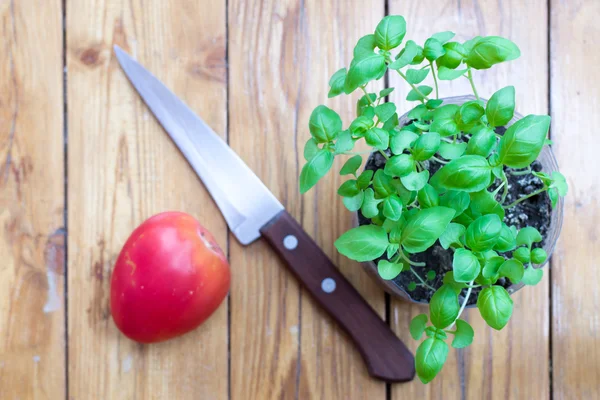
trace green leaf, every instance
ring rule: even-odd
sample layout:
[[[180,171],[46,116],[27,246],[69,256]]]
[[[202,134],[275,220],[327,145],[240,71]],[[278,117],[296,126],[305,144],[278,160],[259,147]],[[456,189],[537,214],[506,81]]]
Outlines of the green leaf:
[[[420,161],[424,161],[428,159],[436,153],[440,146],[441,140],[440,135],[435,132],[430,132],[421,135],[415,142],[413,146],[411,151],[414,159]]]
[[[456,143],[441,142],[438,152],[444,158],[450,160],[458,158],[462,156],[465,152],[468,144],[464,142]]]
[[[357,179],[357,183],[360,189],[366,189],[370,184],[374,174],[372,170],[364,170],[359,176]]]
[[[370,261],[378,258],[384,253],[389,243],[387,234],[382,227],[374,225],[364,225],[349,230],[336,240],[335,245],[338,251],[343,255],[353,260],[361,262]]]
[[[447,42],[452,39],[455,35],[455,33],[450,31],[443,31],[445,32],[440,32],[435,34],[431,36],[432,38],[437,40],[441,43],[443,44]]]
[[[423,188],[419,190],[417,198],[418,198],[420,208],[422,209],[434,207],[439,205],[439,197],[437,192],[430,184],[426,184]]]
[[[551,205],[553,209],[557,206],[559,198],[558,190],[555,188],[550,188],[548,191],[548,195],[551,201]]]
[[[483,252],[492,249],[496,243],[502,229],[502,222],[496,214],[489,214],[478,218],[472,223],[471,223],[467,229],[465,237],[467,246],[474,251],[479,252]]]
[[[505,260],[504,258],[499,256],[495,256],[490,258],[486,260],[482,273],[483,277],[488,279],[492,279],[493,281],[497,280],[500,268],[504,264]]]
[[[321,105],[315,108],[311,114],[309,121],[309,130],[314,139],[319,143],[325,143],[333,140],[342,129],[342,121],[340,117],[336,112],[325,106]]]
[[[356,45],[353,51],[353,57],[358,59],[369,55],[374,53],[374,50],[376,46],[375,40],[375,36],[373,34],[369,34],[362,37],[358,40]]]
[[[545,250],[541,248],[536,248],[531,251],[531,262],[535,264],[540,264],[544,263],[547,259],[548,256]]]
[[[457,295],[461,293],[462,289],[466,287],[466,284],[457,282],[454,280],[453,273],[451,270],[444,275],[443,282],[443,284],[446,285],[450,286],[454,290]]]
[[[353,135],[358,136],[363,136],[365,132],[366,132],[374,126],[374,121],[366,116],[358,116],[350,125],[349,130]]]
[[[497,241],[493,249],[500,252],[505,252],[514,250],[516,247],[516,240],[515,236],[510,228],[505,224],[503,224],[502,229],[499,236]]]
[[[467,72],[467,69],[450,69],[444,66],[440,66],[438,69],[438,78],[441,80],[453,80],[457,79],[462,76]]]
[[[360,59],[354,58],[351,63],[346,77],[344,91],[349,94],[360,86],[364,85],[370,81],[380,79],[384,74],[386,69],[385,58],[383,55],[373,53],[362,55]]]
[[[509,127],[501,139],[499,145],[499,161],[505,165],[514,168],[524,168],[529,166],[538,157],[549,129],[550,123],[550,116],[545,116],[529,115],[516,122]]]
[[[426,108],[432,110],[438,108],[442,103],[443,105],[443,100],[441,99],[429,99],[426,104]]]
[[[367,95],[363,95],[357,102],[356,112],[357,116],[365,116],[371,119],[374,115],[374,109],[371,105],[371,103],[376,101],[377,95],[374,93],[369,93],[368,98]],[[369,116],[368,114],[369,112],[373,113]],[[369,103],[369,98],[371,101]]]
[[[394,195],[391,195],[386,198],[383,203],[383,213],[384,217],[393,221],[397,221],[401,218],[402,210],[403,205],[398,197]]]
[[[411,109],[407,115],[408,119],[420,120],[424,115],[428,113],[428,109],[425,104],[420,104]]]
[[[397,277],[402,271],[403,265],[398,263],[392,263],[386,260],[380,260],[377,267],[380,277],[385,280],[391,280]]]
[[[393,70],[398,70],[412,63],[417,58],[421,55],[422,57],[422,50],[414,41],[410,40],[406,42],[405,47],[399,54],[397,59],[389,65],[389,68]]]
[[[434,61],[444,55],[446,51],[443,47],[443,44],[438,40],[434,38],[430,38],[425,41],[423,55],[424,53],[425,58],[431,62]]]
[[[422,383],[426,384],[433,380],[435,377],[441,370],[447,358],[448,352],[449,351],[448,346],[443,340],[436,338],[428,338],[419,345],[416,352],[415,365],[417,374]]]
[[[406,20],[401,16],[395,15],[391,15],[383,18],[376,28],[375,33],[375,42],[378,47],[383,50],[390,50],[399,46],[406,33]]]
[[[316,155],[311,160],[306,163],[302,169],[299,180],[300,184],[300,192],[305,193],[317,183],[332,167],[334,159],[334,155],[327,149],[323,149],[318,151]]]
[[[434,187],[447,189],[460,190],[467,192],[476,192],[485,189],[489,185],[491,176],[491,168],[487,160],[483,157],[475,155],[466,155],[453,160],[440,169],[433,175],[431,183]]]
[[[328,98],[331,98],[343,93],[344,93],[344,85],[346,77],[347,71],[345,67],[335,72],[334,75],[330,78],[329,83],[330,89],[328,94]]]
[[[510,259],[503,262],[498,272],[500,276],[504,276],[510,279],[513,284],[519,283],[523,277],[524,273],[524,269],[523,264],[519,261],[515,259]]]
[[[476,101],[470,101],[461,105],[457,116],[458,118],[458,122],[464,126],[467,126],[479,120],[485,113],[483,106]]]
[[[350,180],[346,181],[339,187],[339,188],[337,192],[339,196],[346,197],[350,197],[355,196],[360,193],[360,190],[357,185],[357,181],[353,179]]]
[[[335,153],[336,155],[344,153],[353,150],[356,139],[353,139],[351,134],[349,130],[344,130],[338,134],[337,139],[335,143]]]
[[[386,251],[386,255],[388,259],[390,259],[398,252],[399,248],[399,244],[395,243],[390,243],[387,248]],[[405,266],[401,265],[402,268]]]
[[[356,175],[356,172],[362,163],[362,157],[359,155],[355,155],[347,160],[342,167],[340,171],[340,175],[350,175],[348,174]]]
[[[479,130],[469,139],[466,151],[467,154],[478,155],[483,157],[487,157],[490,153],[496,143],[496,137],[495,133],[492,129],[484,128]]]
[[[401,177],[401,181],[405,188],[412,191],[418,191],[422,189],[427,183],[429,176],[429,171],[426,170],[419,172],[414,171],[407,175],[403,177]]]
[[[390,148],[393,154],[400,154],[406,149],[410,147],[419,137],[417,134],[411,131],[404,129],[392,137],[390,141]]]
[[[563,197],[567,195],[568,190],[568,186],[566,180],[566,179],[561,173],[557,171],[553,171],[552,174],[552,182],[550,186],[552,188],[556,188],[559,195]]]
[[[459,66],[463,60],[465,55],[465,50],[462,44],[455,42],[444,43],[443,47],[445,51],[444,55],[436,60],[438,67],[438,72],[442,68],[446,68],[450,70],[453,70]],[[463,73],[467,71],[465,69]]]
[[[435,279],[436,275],[435,271],[431,270],[429,270],[426,275],[426,279],[429,281],[431,281]]]
[[[382,128],[387,131],[391,134],[395,134],[397,132],[395,129],[399,124],[399,120],[398,115],[399,114],[395,113],[383,124]]]
[[[473,342],[474,336],[474,331],[470,324],[464,320],[458,319],[456,322],[456,331],[454,334],[455,336],[451,344],[454,348],[458,349],[468,347]]]
[[[443,329],[447,327],[455,321],[458,316],[460,307],[457,294],[451,286],[447,285],[442,285],[433,295],[430,302],[430,318],[432,323],[436,328]]]
[[[420,101],[425,99],[425,97],[429,95],[433,90],[433,88],[429,86],[423,85],[417,87],[419,93],[414,89],[411,90],[408,94],[406,98],[407,101]]]
[[[516,240],[517,246],[527,245],[529,248],[534,243],[540,242],[543,240],[541,235],[539,231],[535,228],[531,227],[527,227],[520,229],[517,235]]]
[[[419,314],[412,319],[410,324],[409,329],[411,336],[414,340],[420,340],[425,330],[428,320],[427,314]]]
[[[496,214],[502,221],[505,216],[505,211],[499,202],[495,200],[494,195],[485,189],[478,192],[470,193],[471,202],[470,206],[473,212],[475,212],[481,215],[488,214]]]
[[[413,291],[415,290],[417,286],[415,282],[410,282],[407,288],[408,291]]]
[[[389,175],[385,174],[383,170],[380,169],[375,172],[373,183],[373,188],[376,194],[382,198],[384,198],[395,192],[395,188],[393,184],[392,179]]]
[[[386,121],[393,116],[396,112],[396,106],[394,103],[388,102],[389,103],[385,103],[378,105],[380,106],[375,107],[375,113],[381,122],[385,122]]]
[[[412,155],[406,154],[402,154],[395,156],[391,157],[386,163],[384,168],[384,172],[390,176],[404,177],[415,171],[415,163],[414,159]]]
[[[358,211],[361,207],[362,206],[365,195],[364,191],[360,191],[356,196],[350,197],[343,197],[342,199],[343,203],[348,210],[352,212],[354,212]]]
[[[421,69],[408,69],[406,73],[406,77],[408,82],[415,85],[421,83],[427,76],[430,70],[429,68],[425,68]]]
[[[433,207],[418,211],[415,215],[409,218],[401,234],[401,243],[406,250],[411,253],[416,253],[424,251],[432,245],[445,230],[454,215],[454,210],[444,207]]]
[[[443,248],[446,249],[450,248],[450,246],[462,246],[461,237],[466,233],[466,229],[463,225],[455,223],[450,223],[442,234],[439,238],[440,243]]]
[[[310,138],[306,143],[305,145],[303,154],[306,161],[309,161],[318,153],[319,149],[317,141],[313,138]]]
[[[499,126],[505,126],[513,118],[515,106],[515,90],[514,86],[508,86],[494,93],[487,103],[486,108],[486,114],[489,124],[494,127]]]
[[[534,268],[530,265],[529,267],[525,269],[523,277],[521,281],[524,284],[529,286],[533,286],[537,284],[542,280],[543,276],[543,272],[541,268]]]
[[[514,60],[520,56],[520,52],[518,47],[514,43],[507,39],[496,36],[490,36],[478,39],[468,52],[466,64],[475,69],[487,69],[496,64],[506,61]],[[466,42],[464,47],[468,48]]]
[[[393,87],[388,87],[390,88],[386,88],[380,91],[379,96],[381,98],[383,98],[387,96],[393,92],[395,88]]]
[[[482,37],[481,36],[477,36],[467,41],[463,44],[464,51],[465,49],[465,54],[469,54],[474,46],[478,41],[482,39]]]
[[[378,204],[382,201],[378,199],[375,199],[375,195],[373,189],[369,188],[364,191],[364,196],[363,201],[361,207],[361,213],[364,217],[368,218],[372,218],[376,217],[379,213]]]
[[[527,247],[519,247],[514,251],[513,256],[516,259],[525,264],[530,262],[531,252],[529,248]]]
[[[455,210],[455,217],[463,213],[469,206],[471,200],[468,193],[454,190],[451,190],[446,193],[440,197],[440,205],[442,206],[451,208]]]
[[[462,282],[464,283],[472,281],[480,274],[481,267],[477,258],[470,250],[460,248],[455,250],[453,260],[453,274],[455,282]]]
[[[459,106],[452,104],[448,104],[438,108],[434,111],[433,118],[434,118],[430,128],[431,131],[438,132],[442,136],[450,136],[458,134],[460,132],[457,125],[455,121],[455,115],[459,110]]]
[[[389,143],[390,137],[388,132],[380,128],[374,127],[367,131],[365,135],[365,140],[368,145],[380,150],[384,150],[389,147]]]
[[[479,295],[477,302],[477,306],[483,318],[489,326],[497,330],[501,330],[508,322],[512,314],[513,306],[513,302],[508,293],[502,286],[492,286],[482,290]]]

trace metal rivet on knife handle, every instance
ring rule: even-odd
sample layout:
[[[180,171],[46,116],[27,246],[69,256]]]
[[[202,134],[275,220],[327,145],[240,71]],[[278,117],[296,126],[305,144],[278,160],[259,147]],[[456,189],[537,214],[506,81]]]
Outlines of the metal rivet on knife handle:
[[[334,279],[330,278],[326,278],[322,281],[321,286],[322,290],[326,293],[331,293],[335,290],[336,286],[336,283]]]
[[[297,248],[298,244],[298,239],[293,235],[288,235],[284,238],[283,243],[285,248],[289,250],[293,250]]]

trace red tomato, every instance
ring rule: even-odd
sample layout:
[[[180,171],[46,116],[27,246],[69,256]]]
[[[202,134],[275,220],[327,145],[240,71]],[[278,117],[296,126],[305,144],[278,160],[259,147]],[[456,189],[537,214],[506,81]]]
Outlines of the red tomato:
[[[128,337],[138,342],[149,343],[162,341],[181,335],[194,329],[207,319],[217,308],[226,296],[230,286],[230,270],[226,257],[215,241],[213,236],[191,216],[181,212],[165,212],[152,217],[140,225],[131,235],[125,244],[116,262],[111,279],[111,313],[118,328]]]

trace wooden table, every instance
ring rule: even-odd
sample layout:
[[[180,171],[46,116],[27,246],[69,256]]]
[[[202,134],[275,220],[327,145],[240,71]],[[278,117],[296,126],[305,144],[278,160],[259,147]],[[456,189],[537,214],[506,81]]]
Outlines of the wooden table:
[[[401,0],[233,0],[173,1],[65,0],[7,0],[0,2],[2,37],[0,75],[0,399],[394,399],[591,399],[600,397],[600,297],[598,271],[600,265],[599,80],[600,2],[593,0],[481,0],[477,1]],[[514,318],[502,333],[488,330],[475,310],[467,314],[477,333],[474,345],[463,351],[452,351],[441,375],[427,387],[417,381],[392,386],[370,379],[359,356],[345,335],[316,306],[262,240],[243,248],[234,239],[201,183],[127,82],[111,50],[114,43],[129,51],[185,100],[232,146],[324,249],[371,304],[413,348],[406,326],[421,309],[387,297],[357,264],[337,255],[332,242],[351,224],[351,215],[342,209],[334,191],[341,179],[333,173],[310,194],[300,197],[297,184],[309,114],[316,105],[326,103],[349,121],[355,99],[342,97],[327,101],[327,78],[340,67],[348,65],[355,39],[371,31],[385,13],[405,15],[410,38],[422,41],[435,30],[454,30],[461,41],[476,35],[503,35],[515,41],[524,53],[520,59],[475,76],[483,97],[510,83],[516,86],[519,112],[552,114],[552,137],[560,165],[570,184],[561,239],[542,283],[515,294]],[[205,325],[184,337],[157,345],[139,345],[120,335],[110,316],[108,299],[111,268],[124,241],[135,226],[154,213],[174,209],[191,213],[212,231],[229,256],[233,272],[231,295]],[[466,81],[443,86],[442,95],[469,93]],[[391,78],[395,100],[405,98],[406,86]]]

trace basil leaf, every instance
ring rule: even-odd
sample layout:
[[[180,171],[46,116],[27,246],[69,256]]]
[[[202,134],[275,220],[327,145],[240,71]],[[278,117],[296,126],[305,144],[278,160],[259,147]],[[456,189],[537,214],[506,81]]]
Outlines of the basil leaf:
[[[493,249],[502,252],[513,251],[516,247],[516,240],[515,236],[510,228],[504,223],[497,241]]]
[[[437,108],[444,103],[442,99],[430,99],[426,104],[426,108],[432,110]]]
[[[439,205],[439,197],[437,192],[430,184],[425,184],[423,188],[419,190],[417,197],[419,202],[419,205],[421,209],[434,207]]]
[[[417,93],[417,91],[413,89],[409,92],[406,98],[407,101],[420,101],[425,99],[425,97],[429,95],[433,90],[433,88],[429,86],[423,85],[419,86],[418,87],[419,93]]]
[[[467,72],[467,69],[451,69],[445,66],[440,66],[438,69],[438,78],[441,80],[452,80],[457,79],[462,76]]]
[[[402,210],[403,205],[398,197],[394,195],[391,195],[386,198],[383,203],[383,215],[388,219],[393,221],[397,221],[401,218]]]
[[[453,273],[451,270],[444,275],[443,282],[443,284],[452,287],[455,292],[457,295],[461,293],[462,289],[466,287],[466,284],[462,283],[459,283],[454,280]]]
[[[458,158],[462,156],[465,152],[468,144],[463,142],[459,143],[455,143],[441,142],[438,152],[444,158],[450,160]]]
[[[382,279],[387,280],[391,280],[397,277],[402,271],[403,265],[396,263],[392,263],[386,260],[380,260],[377,267],[379,275]]]
[[[383,50],[390,50],[399,46],[406,33],[406,21],[402,16],[395,15],[385,16],[377,26],[375,32],[375,42],[378,47]]]
[[[389,260],[390,259],[398,252],[400,246],[396,243],[390,243],[387,248],[386,251],[386,256]],[[403,267],[405,266],[401,265],[402,268],[405,268]]]
[[[458,319],[456,322],[456,328],[455,337],[451,343],[452,347],[458,349],[468,347],[473,342],[474,336],[474,331],[470,324],[464,320]]]
[[[386,88],[380,91],[379,96],[381,98],[383,98],[387,96],[393,92],[395,88],[393,87],[388,87],[390,88]]]
[[[372,218],[376,217],[379,213],[378,204],[382,201],[375,198],[375,194],[373,189],[369,188],[364,191],[364,198],[361,207],[361,214],[366,218]]]
[[[421,83],[427,76],[430,70],[429,68],[426,68],[422,69],[408,69],[406,73],[406,77],[408,82],[415,85]]]
[[[365,116],[371,119],[374,115],[374,109],[371,105],[372,102],[375,102],[377,97],[375,93],[369,93],[368,98],[367,95],[363,95],[357,102],[356,112],[357,116]],[[372,112],[373,114],[369,116],[367,113]],[[369,98],[371,101],[369,103]]]
[[[514,168],[524,168],[529,166],[538,157],[549,129],[550,123],[550,116],[545,116],[529,115],[516,122],[511,126],[507,130],[501,139],[499,145],[499,161],[505,165]]]
[[[339,95],[340,94],[344,93],[344,85],[346,77],[347,71],[345,67],[335,72],[334,75],[330,78],[329,83],[330,89],[328,95],[328,99]]]
[[[545,250],[541,248],[536,248],[531,251],[531,262],[535,264],[540,264],[544,263],[547,259],[548,256]]]
[[[441,140],[440,135],[435,132],[428,132],[430,133],[423,134],[416,140],[412,148],[412,154],[415,160],[423,161],[428,159],[435,154],[440,146]]]
[[[556,188],[557,191],[560,196],[566,196],[568,191],[568,186],[566,180],[566,179],[561,173],[557,171],[553,171],[552,174],[552,183],[550,184],[550,188]]]
[[[469,206],[471,200],[468,193],[454,190],[451,190],[446,193],[440,197],[440,205],[442,206],[451,208],[455,210],[455,217],[463,213]]]
[[[345,82],[345,86],[344,88],[346,93],[351,93],[356,89],[372,80],[379,80],[384,74],[386,69],[385,58],[382,54],[371,53],[370,54],[362,56],[362,58],[354,58],[351,63],[349,68]]]
[[[379,120],[383,122],[387,121],[390,118],[396,113],[396,105],[393,103],[383,103],[376,107],[375,108],[375,113]]]
[[[406,116],[410,119],[416,120],[420,120],[428,111],[428,108],[423,104],[419,104],[411,110],[409,112]]]
[[[319,150],[318,144],[317,142],[314,138],[310,138],[306,143],[305,145],[303,154],[306,161],[310,161],[317,153]]]
[[[502,221],[505,216],[505,211],[499,202],[495,200],[493,194],[484,189],[484,190],[477,192],[470,193],[471,204],[470,205],[472,211],[477,213],[481,215],[488,214],[496,214]]]
[[[338,155],[353,150],[356,139],[353,138],[349,130],[344,130],[338,134],[337,139],[335,143],[335,154]]]
[[[357,179],[357,183],[360,188],[362,189],[366,189],[370,184],[374,174],[372,170],[364,170],[359,176]]]
[[[447,42],[452,39],[455,35],[456,34],[450,31],[443,31],[445,32],[440,32],[430,36],[434,39],[438,40],[439,42],[443,44]]]
[[[398,70],[412,63],[419,55],[423,51],[414,41],[410,40],[406,42],[405,47],[399,54],[397,59],[389,65],[389,68],[393,70]]]
[[[416,352],[415,365],[417,374],[422,383],[426,384],[433,380],[435,377],[441,370],[447,358],[448,352],[449,351],[448,346],[443,340],[436,338],[428,338],[419,345]]]
[[[521,281],[524,284],[529,286],[533,286],[537,284],[542,280],[543,276],[543,272],[541,268],[534,268],[530,265],[529,267],[525,269],[523,277]]]
[[[352,179],[342,183],[342,184],[339,188],[337,194],[343,197],[349,197],[356,196],[360,191],[360,189],[358,188],[356,180]]]
[[[491,168],[487,160],[483,157],[475,155],[466,155],[451,161],[434,174],[430,183],[437,188],[460,190],[467,192],[476,192],[485,189],[489,185],[491,176]]]
[[[428,320],[427,314],[419,314],[412,319],[410,324],[409,329],[411,336],[414,340],[420,340],[425,330]]]
[[[395,156],[391,157],[386,163],[384,169],[385,173],[391,176],[404,177],[415,171],[415,163],[414,159],[412,155],[406,154],[402,154]]]
[[[375,259],[383,255],[389,243],[387,234],[382,227],[374,225],[363,225],[349,230],[335,241],[335,246],[341,254],[353,260],[361,262],[370,261]]]
[[[492,249],[496,243],[502,229],[502,222],[496,214],[489,214],[478,218],[472,223],[471,223],[467,229],[465,237],[467,246],[474,251],[479,252],[483,252]]]
[[[414,171],[409,174],[405,176],[401,177],[401,181],[405,188],[412,191],[418,191],[422,189],[426,185],[429,178],[429,171],[426,170],[419,172]]]
[[[430,38],[425,41],[423,55],[424,53],[425,58],[431,62],[434,61],[444,55],[446,51],[443,47],[442,43],[438,40],[434,38]]]
[[[439,329],[444,329],[454,322],[458,316],[460,307],[457,294],[451,286],[447,285],[442,285],[433,295],[430,301],[430,318],[433,325]]]
[[[470,101],[461,105],[457,116],[460,124],[464,126],[467,126],[479,120],[485,113],[483,106],[476,101]]]
[[[490,258],[486,260],[482,273],[483,277],[494,281],[498,279],[499,270],[505,261],[504,257],[496,256]]]
[[[440,243],[443,248],[446,249],[450,248],[452,246],[462,246],[461,237],[466,233],[466,229],[463,225],[455,223],[450,223],[442,234],[439,238]]]
[[[382,198],[384,198],[395,192],[395,187],[393,186],[392,179],[389,175],[385,174],[383,170],[380,169],[375,172],[373,183],[373,188],[376,194]]]
[[[323,149],[318,151],[316,155],[311,160],[306,163],[302,169],[299,180],[301,193],[305,193],[317,183],[332,167],[334,159],[334,155],[327,149]]]
[[[468,52],[466,64],[475,69],[487,69],[496,64],[506,61],[514,60],[520,56],[520,50],[514,43],[507,39],[496,36],[490,36],[479,39]]]
[[[374,50],[376,46],[375,35],[371,34],[362,37],[358,40],[356,45],[353,51],[353,58],[359,59],[374,53]]]
[[[477,155],[484,157],[487,157],[490,153],[496,143],[496,137],[495,133],[492,129],[484,128],[479,130],[469,139],[466,150],[466,154]]]
[[[365,132],[366,132],[374,126],[374,123],[372,119],[365,116],[358,116],[350,125],[349,130],[353,135],[358,136],[363,136]]]
[[[530,262],[531,252],[529,248],[525,247],[520,247],[513,252],[513,257],[518,260],[524,264]]]
[[[404,129],[392,137],[390,141],[390,148],[393,154],[400,154],[406,149],[410,147],[419,137],[417,134],[411,131]]]
[[[489,124],[493,127],[506,125],[513,118],[515,106],[515,90],[514,86],[509,86],[495,92],[488,101],[486,107],[486,114]]]
[[[380,150],[384,150],[389,147],[389,143],[390,137],[388,132],[380,128],[375,127],[368,130],[365,135],[365,140],[368,145]]]
[[[437,206],[429,208],[416,212],[416,214],[408,219],[406,225],[402,231],[400,242],[406,251],[412,253],[416,253],[424,251],[432,245],[445,230],[454,215],[454,210],[444,207]]]
[[[508,293],[502,286],[492,286],[482,290],[479,295],[477,302],[477,306],[483,318],[489,326],[497,330],[501,330],[508,322],[512,314],[513,308],[513,302]]]
[[[313,138],[319,143],[325,143],[333,140],[342,129],[342,121],[339,115],[333,110],[323,105],[320,105],[314,109],[309,119],[309,130]]]
[[[517,246],[527,245],[529,248],[534,243],[540,242],[543,240],[541,235],[537,229],[532,227],[527,227],[520,229],[518,233],[516,238],[516,242]]]
[[[522,280],[524,273],[524,269],[523,264],[519,261],[514,259],[510,259],[503,262],[498,272],[500,276],[504,276],[510,279],[513,284],[517,284]]]
[[[440,68],[448,68],[449,70],[453,70],[459,66],[464,59],[465,51],[463,45],[457,42],[444,43],[443,47],[445,51],[444,55],[436,60],[438,67],[438,73],[440,70]],[[463,73],[467,71],[465,69]]]
[[[473,38],[464,42],[463,47],[465,51],[465,55],[469,54],[472,50],[472,49],[482,38],[481,36],[477,36]]]
[[[460,248],[454,252],[453,263],[453,274],[455,282],[469,282],[474,280],[480,273],[481,267],[477,258],[471,251]]]
[[[365,195],[364,191],[360,191],[356,196],[348,197],[344,197],[343,196],[342,201],[345,206],[349,211],[354,212],[358,211],[361,207],[362,206]]]
[[[347,175],[351,174],[356,175],[356,172],[362,163],[362,157],[359,155],[355,155],[346,161],[342,167],[340,171],[340,175]]]
[[[459,109],[459,106],[452,104],[448,104],[438,108],[434,111],[433,118],[434,118],[430,128],[431,131],[438,132],[442,136],[450,136],[458,134],[459,130],[454,118]]]

